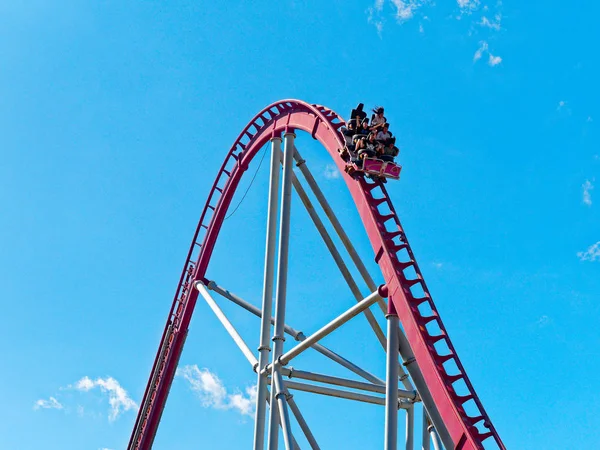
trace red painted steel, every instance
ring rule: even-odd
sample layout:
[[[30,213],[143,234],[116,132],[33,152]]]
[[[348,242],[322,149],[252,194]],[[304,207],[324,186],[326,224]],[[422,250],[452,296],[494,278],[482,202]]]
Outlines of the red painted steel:
[[[313,105],[297,100],[283,100],[268,106],[255,116],[240,134],[228,154],[211,189],[194,236],[179,283],[128,448],[146,450],[151,448],[183,347],[198,294],[192,283],[198,280],[207,282],[205,276],[220,229],[236,189],[251,160],[262,146],[266,144],[273,135],[289,129],[298,129],[308,132],[328,150],[346,183],[356,205],[368,235],[393,302],[422,373],[446,427],[453,440],[455,450],[484,450],[483,441],[491,437],[499,449],[506,450],[474,390],[458,357],[431,297],[386,189],[382,182],[351,178],[344,170],[346,164],[338,154],[345,144],[339,129],[344,123],[343,119],[333,111],[321,105]],[[447,354],[441,355],[436,347],[437,343],[445,343]],[[464,406],[470,402],[475,415],[469,415]],[[454,373],[448,373],[448,363],[453,363]]]

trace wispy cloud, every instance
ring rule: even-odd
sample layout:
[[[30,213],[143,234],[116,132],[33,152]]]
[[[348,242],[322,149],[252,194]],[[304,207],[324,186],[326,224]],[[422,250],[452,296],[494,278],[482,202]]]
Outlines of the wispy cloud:
[[[137,405],[128,395],[126,390],[120,385],[118,381],[111,377],[103,378],[97,378],[93,381],[89,376],[85,376],[75,383],[58,389],[63,392],[56,397],[67,396],[66,391],[70,391],[87,392],[95,388],[99,389],[101,393],[107,394],[110,407],[108,418],[111,422],[117,419],[120,414],[131,409],[137,409]],[[66,407],[56,398],[50,396],[48,400],[39,399],[34,405],[34,409],[64,409],[66,413],[75,412],[79,417],[84,417],[84,407],[79,404],[75,406],[69,406],[67,401]]]
[[[383,5],[383,0],[378,0],[374,6],[367,9],[368,15],[368,23],[374,26],[377,30],[377,32],[380,38],[382,37],[382,32],[384,25],[384,20],[382,17],[381,12]]]
[[[45,400],[46,399],[40,399],[36,401],[33,407],[34,410],[45,409],[56,409],[61,410],[64,408],[62,404],[54,397],[50,396],[49,399]]]
[[[137,410],[138,406],[128,395],[127,392],[120,384],[117,380],[111,377],[103,378],[97,378],[93,380],[86,375],[74,384],[73,389],[83,392],[87,392],[95,388],[99,388],[101,392],[108,395],[108,401],[110,406],[109,421],[114,421],[122,413],[129,410]]]
[[[481,59],[486,52],[488,55],[488,64],[492,67],[496,66],[502,62],[502,57],[493,55],[489,50],[489,44],[485,41],[481,41],[479,47],[474,54],[473,59],[474,63]]]
[[[398,23],[403,23],[415,17],[417,11],[425,6],[433,3],[433,0],[390,0],[391,5],[395,12],[394,17]],[[367,9],[368,17],[368,23],[375,26],[380,37],[385,23],[385,18],[383,13],[385,2],[385,0],[375,0],[373,6]],[[422,26],[418,29],[422,32]]]
[[[541,328],[545,327],[551,324],[552,323],[552,319],[548,316],[547,315],[543,315],[536,321],[536,325]]]
[[[475,62],[479,60],[482,56],[484,52],[488,51],[488,43],[485,41],[480,41],[480,46],[476,51],[473,57],[473,61]]]
[[[493,67],[501,63],[502,62],[502,58],[499,56],[495,56],[490,53],[489,56],[488,64],[492,67]]]
[[[469,13],[477,9],[480,5],[480,1],[478,0],[457,0],[458,5],[462,12],[466,12]]]
[[[455,7],[449,17],[461,21],[466,17],[470,19],[465,21],[468,26],[468,36],[483,34],[482,37],[491,38],[502,29],[502,0],[497,0],[493,10],[487,5],[482,5],[481,0],[456,0],[459,12],[457,15]],[[381,38],[388,11],[387,4],[393,9],[396,22],[403,24],[415,18],[426,20],[427,16],[425,12],[428,7],[437,7],[435,0],[379,0],[375,0],[371,7],[367,8],[368,18],[368,23],[374,26]],[[489,53],[488,65],[492,67],[497,66],[503,61],[502,57]],[[486,49],[478,50],[474,57],[475,61],[479,60],[488,49],[486,41]],[[423,24],[419,21],[418,32],[422,34],[425,30]]]
[[[413,18],[416,11],[423,6],[429,3],[427,0],[391,0],[393,4],[396,9],[396,18],[399,22],[403,22]]]
[[[594,188],[594,185],[588,180],[587,179],[583,185],[582,184],[583,192],[583,203],[587,205],[587,206],[591,206],[592,205],[591,192]]]
[[[256,400],[256,386],[247,387],[244,394],[239,392],[229,395],[223,383],[218,376],[206,368],[199,369],[197,365],[187,365],[182,368],[177,370],[176,375],[182,377],[187,380],[192,390],[197,393],[204,407],[210,407],[222,410],[234,410],[243,415],[252,416],[254,412],[254,407]]]
[[[556,109],[560,114],[565,114],[569,117],[572,113],[572,111],[570,107],[568,102],[564,100],[560,100]]]
[[[484,15],[479,23],[480,26],[489,28],[498,32],[501,28],[502,13],[499,13],[494,16],[493,22],[485,16]]]
[[[334,164],[328,164],[325,168],[323,175],[328,179],[337,179],[340,177],[340,173],[336,165]]]
[[[578,258],[582,261],[588,261],[592,262],[600,260],[600,241],[599,241],[589,247],[585,252],[578,252],[577,254]]]

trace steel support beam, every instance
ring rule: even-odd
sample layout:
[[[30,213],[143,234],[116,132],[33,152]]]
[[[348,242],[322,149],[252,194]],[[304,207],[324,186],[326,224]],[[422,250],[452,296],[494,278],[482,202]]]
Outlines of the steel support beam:
[[[386,401],[384,397],[375,396],[325,387],[324,386],[320,386],[284,380],[285,387],[289,389],[318,394],[333,397],[352,400],[356,401],[384,406]],[[408,409],[412,403],[407,403],[399,402],[398,407],[400,409]]]
[[[380,288],[336,318],[320,329],[308,337],[302,342],[281,356],[277,356],[277,360],[283,365],[287,364],[294,358],[345,323],[378,301],[383,296],[379,293],[382,288]]]
[[[280,416],[280,421],[284,439],[284,443],[286,450],[293,450],[293,437],[291,431],[291,426],[283,382],[277,366],[276,367],[273,376],[274,386],[276,390],[275,397],[278,403],[278,409]]]
[[[211,296],[202,282],[198,281],[194,284],[196,288],[222,324],[237,345],[253,367],[255,371],[258,366],[258,362],[253,353],[219,307]]]
[[[323,345],[316,343],[311,346],[314,350],[358,375],[366,380],[379,385],[384,386],[385,382],[379,378],[356,365]],[[206,286],[212,290],[258,317],[262,319],[262,313],[260,309],[220,286],[215,281],[210,281]],[[306,338],[302,331],[298,331],[290,326],[285,325],[284,331],[291,336],[298,342],[303,342]],[[271,323],[273,324],[275,320],[272,316]]]
[[[284,333],[287,286],[287,274],[289,247],[289,238],[291,210],[293,165],[294,143],[295,134],[290,130],[286,130],[284,137],[284,151],[281,205],[280,214],[279,247],[277,274],[277,284],[275,302],[275,319],[273,340],[275,345],[272,357],[272,367],[276,367],[275,363],[283,352],[283,346],[285,339]],[[269,450],[278,450],[278,433],[275,394],[275,387],[272,380],[271,387],[271,409],[269,417],[269,433],[268,446]],[[270,316],[265,314],[265,322]]]
[[[429,419],[428,419],[426,410],[423,407],[422,422],[422,450],[430,450],[430,439],[428,427],[429,427]]]
[[[415,417],[414,416],[415,412],[414,409],[414,405],[406,410],[406,447],[405,445],[406,450],[414,450],[414,421]]]
[[[285,386],[289,389],[318,394],[333,397],[380,405],[385,405],[385,398],[381,397],[346,391],[308,384],[284,380]]]
[[[321,450],[316,440],[297,405],[291,393],[287,399],[288,404],[298,423],[311,447],[312,450]]]
[[[433,444],[434,450],[444,450],[444,448],[449,448],[451,449],[453,447],[443,447],[435,428],[432,424],[428,428],[430,434],[431,440]]]
[[[290,367],[290,368],[281,368],[282,375],[284,375],[290,379],[295,378],[321,383],[329,384],[348,388],[382,394],[386,394],[386,386],[368,383],[316,373],[300,370]],[[398,389],[398,397],[410,400],[415,401],[417,397],[416,391],[409,391]]]
[[[384,450],[397,450],[398,432],[398,383],[399,365],[398,361],[399,341],[399,326],[398,317],[392,302],[390,298],[389,302],[387,318],[387,335],[386,380],[385,431]]]
[[[260,373],[268,363],[271,349],[270,344],[271,319],[273,288],[277,226],[277,205],[279,189],[280,167],[281,137],[276,136],[271,139],[271,156],[269,193],[267,219],[267,227],[265,251],[265,257],[263,285],[262,310],[260,314],[261,319],[261,327],[259,351],[259,364],[257,372],[257,392],[255,412],[255,425],[253,450],[264,450],[264,432],[266,412],[267,378]],[[211,281],[209,288],[214,289],[211,285]]]
[[[426,383],[420,369],[416,363],[416,360],[407,338],[403,333],[399,333],[399,350],[405,366],[411,377],[414,383],[425,408],[430,419],[440,434],[442,441],[446,447],[450,449],[454,446],[452,438],[446,429],[444,423]]]

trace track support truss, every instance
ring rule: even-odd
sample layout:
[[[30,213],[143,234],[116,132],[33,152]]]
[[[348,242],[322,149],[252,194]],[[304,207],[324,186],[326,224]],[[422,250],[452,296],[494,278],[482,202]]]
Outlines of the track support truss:
[[[311,449],[319,449],[318,433],[314,433],[292,394],[297,391],[382,406],[384,450],[397,450],[399,445],[399,410],[405,419],[404,450],[415,450],[415,410],[419,411],[420,432],[417,436],[423,450],[484,450],[483,442],[493,442],[497,450],[506,450],[474,390],[458,357],[430,294],[384,184],[363,177],[353,178],[344,172],[345,162],[340,155],[345,143],[339,129],[345,124],[342,118],[328,108],[295,100],[284,100],[270,105],[256,115],[242,132],[227,155],[209,195],[193,238],[127,450],[149,450],[152,446],[183,347],[197,299],[203,299],[226,330],[255,372],[257,384],[253,450],[300,449],[297,437],[303,437]],[[241,298],[206,275],[219,232],[239,183],[255,155],[265,145],[270,145],[269,187],[262,296],[256,300],[260,307]],[[293,190],[302,202],[348,288],[348,299],[354,299],[344,312],[308,335],[291,327],[286,321],[286,312],[290,224]],[[335,162],[355,203],[372,247],[382,283],[377,286],[296,146],[296,131],[307,132],[324,146]],[[386,359],[386,371],[384,379],[325,346],[321,341],[351,320],[366,320]],[[260,336],[257,353],[251,349],[220,307],[211,292],[260,318]],[[348,371],[348,378],[294,368],[290,364],[305,351],[316,351]],[[336,243],[337,238],[354,267],[349,268]],[[450,353],[440,354],[435,345],[441,341]],[[292,429],[295,421],[303,436],[294,436]],[[323,211],[320,216],[311,199],[311,194]],[[291,336],[296,343],[285,345],[286,335]],[[294,160],[303,179],[293,171]],[[352,274],[355,269],[360,276],[358,281]],[[455,371],[449,375],[448,364]],[[335,238],[327,229],[333,228]],[[387,327],[381,327],[384,317]]]

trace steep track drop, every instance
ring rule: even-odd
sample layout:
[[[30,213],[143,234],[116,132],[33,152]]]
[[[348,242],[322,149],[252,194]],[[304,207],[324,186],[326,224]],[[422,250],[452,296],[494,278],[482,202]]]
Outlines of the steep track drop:
[[[309,133],[325,147],[335,162],[350,191],[368,235],[389,293],[429,390],[454,446],[454,450],[484,450],[483,442],[490,438],[498,449],[506,449],[482,405],[457,355],[432,299],[386,189],[383,184],[361,178],[355,180],[344,172],[345,164],[338,152],[344,147],[344,141],[339,129],[344,123],[343,119],[333,111],[321,105],[313,105],[297,100],[283,100],[270,105],[257,114],[243,130],[228,153],[212,187],[193,238],[138,415],[128,448],[146,450],[151,448],[182,351],[199,291],[192,288],[195,281],[207,282],[206,273],[220,229],[238,185],[249,164],[260,148],[274,136],[288,130],[302,130]]]

